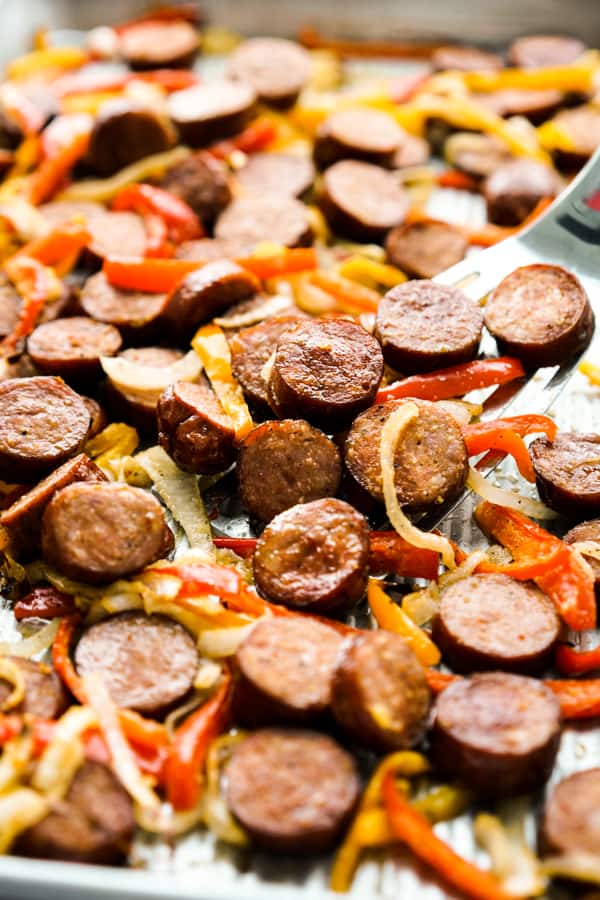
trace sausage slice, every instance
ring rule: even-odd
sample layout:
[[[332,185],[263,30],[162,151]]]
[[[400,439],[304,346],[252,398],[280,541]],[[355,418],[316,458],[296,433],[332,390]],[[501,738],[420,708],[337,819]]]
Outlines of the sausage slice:
[[[406,511],[420,513],[455,498],[464,487],[468,469],[468,458],[460,426],[447,411],[428,401],[414,400],[419,409],[419,415],[402,433],[396,447],[394,462],[394,482],[398,499]],[[380,457],[381,433],[386,420],[405,400],[392,400],[367,410],[355,419],[346,439],[344,451],[345,462],[350,475],[362,490],[380,504],[384,501]]]
[[[326,613],[339,612],[350,608],[361,598],[366,586],[366,570],[368,558],[368,525],[364,517],[346,502],[336,499],[322,499],[292,507],[275,517],[264,530],[257,543],[253,562],[256,585],[261,594],[275,602],[294,608]]]
[[[383,358],[378,342],[359,324],[345,318],[302,321],[280,338],[268,382],[268,394],[271,405],[279,416],[303,417],[310,422],[331,432],[347,425],[355,415],[370,405],[373,401],[383,373]]]
[[[243,130],[253,115],[256,101],[256,95],[253,89],[246,84],[223,80],[198,85],[172,93],[168,99],[168,108],[170,116],[179,130],[182,140],[193,147],[201,147],[234,135]]]
[[[21,307],[21,297],[6,275],[3,272],[0,276],[0,339],[12,333],[17,323]]]
[[[43,663],[20,657],[10,657],[6,658],[19,668],[24,680],[25,695],[21,705],[11,708],[10,712],[22,713],[45,719],[58,719],[69,706],[69,699],[60,679],[51,667]],[[12,685],[0,678],[0,711],[12,691]]]
[[[543,593],[531,585],[518,582],[506,575],[498,574],[475,574],[454,583],[442,592],[439,612],[434,621],[433,636],[443,655],[445,661],[454,671],[465,673],[488,670],[500,670],[525,674],[541,674],[551,661],[554,646],[559,634],[560,622],[553,605]]]
[[[436,49],[431,57],[431,64],[434,71],[455,70],[466,72],[471,71],[491,71],[503,68],[504,63],[500,55],[474,47],[458,45],[444,45]]]
[[[223,163],[209,153],[200,151],[184,159],[168,170],[160,182],[160,186],[174,194],[188,204],[198,216],[205,226],[212,227],[214,221],[231,200],[231,192],[226,169]]]
[[[146,233],[142,218],[133,212],[115,212],[107,210],[99,204],[81,201],[77,202],[56,201],[41,205],[40,211],[52,229],[71,223],[84,223],[91,237],[87,255],[91,257],[91,263],[97,265],[105,256],[126,256],[137,257],[146,255]]]
[[[46,474],[80,451],[88,435],[91,418],[82,398],[56,377],[33,376],[29,378],[11,379],[0,384],[0,478],[8,482],[28,482]]]
[[[351,817],[359,795],[360,783],[353,758],[328,736],[308,731],[263,729],[248,736],[236,749],[226,769],[228,806],[250,836],[254,844],[269,851],[302,855],[325,852],[334,845]]]
[[[283,193],[296,197],[300,197],[306,193],[312,185],[315,175],[314,167],[310,159],[306,156],[295,153],[259,152],[251,155],[246,164],[236,172],[236,179],[238,184],[245,192],[264,193]]]
[[[473,99],[497,115],[506,118],[517,116],[524,116],[533,124],[538,125],[557,112],[563,103],[564,97],[563,92],[551,88],[541,89],[510,88],[489,93],[473,95]]]
[[[143,714],[158,717],[184,697],[191,688],[197,671],[198,657],[193,638],[180,624],[165,616],[128,612],[112,616],[86,629],[75,648],[74,659],[78,674],[83,677],[91,673],[101,673],[111,697],[119,708],[133,709]]]
[[[145,70],[159,68],[187,68],[193,65],[200,47],[199,33],[190,23],[182,20],[172,21],[148,21],[130,25],[119,35],[119,49],[121,54],[134,70]]]
[[[92,584],[103,584],[136,572],[168,553],[173,544],[172,534],[166,523],[161,505],[148,491],[122,484],[111,483],[74,483],[57,492],[45,510],[42,519],[42,550],[44,559],[69,577]]]
[[[147,107],[129,101],[115,100],[104,104],[97,116],[90,138],[88,160],[93,169],[101,176],[109,176],[146,156],[168,150],[175,142],[176,137],[174,129],[167,118]]]
[[[573,145],[569,151],[557,151],[556,156],[557,166],[568,171],[581,167],[593,154],[600,143],[600,110],[592,105],[585,105],[577,108],[561,110],[552,120],[560,130],[565,132],[569,141]]]
[[[239,721],[249,727],[274,724],[304,724],[322,721],[331,704],[331,684],[336,661],[343,639],[335,630],[317,621],[298,616],[294,618],[270,618],[261,620],[238,649],[235,659],[237,678],[235,692],[235,704]]]
[[[43,374],[59,375],[68,380],[80,381],[100,374],[100,356],[116,356],[121,346],[121,335],[114,326],[96,321],[90,318],[80,316],[59,319],[39,325],[32,333],[27,342],[27,349],[34,363]]]
[[[139,431],[156,436],[157,422],[157,401],[119,390],[110,382],[105,389],[107,402],[110,406],[114,417],[126,420],[135,426]],[[155,368],[167,368],[184,357],[182,351],[173,348],[153,346],[128,348],[119,355],[140,365]]]
[[[306,206],[294,197],[282,192],[281,193],[248,194],[233,201],[217,219],[214,231],[216,238],[234,242],[252,247],[262,242],[271,242],[291,247],[307,246],[312,243],[313,235]]]
[[[391,115],[382,111],[365,107],[356,107],[336,110],[323,121],[317,130],[314,146],[314,159],[319,168],[324,169],[342,159],[354,159],[386,167],[391,167],[397,150],[403,142],[405,134]]]
[[[364,242],[380,242],[389,230],[403,221],[409,205],[407,194],[391,173],[385,171],[378,166],[356,160],[341,160],[327,169],[323,176],[323,186],[320,202],[323,213],[334,231],[353,240]]]
[[[345,645],[334,675],[332,691],[332,710],[337,721],[349,735],[359,743],[379,753],[410,748],[420,741],[425,731],[430,698],[424,670],[408,643],[400,636],[383,629],[358,635]]]
[[[508,48],[508,58],[511,65],[526,68],[548,67],[568,65],[576,60],[585,51],[585,44],[580,40],[572,36],[552,34],[554,35],[532,35],[519,38],[513,41]]]
[[[251,431],[242,442],[237,468],[241,501],[250,514],[265,522],[292,506],[335,495],[339,486],[341,474],[341,462],[338,448],[325,434],[304,420],[286,420],[265,422]]]
[[[85,313],[97,321],[112,325],[118,329],[125,340],[136,342],[145,341],[159,330],[160,318],[167,305],[167,296],[163,294],[150,293],[120,289],[109,283],[102,271],[87,279],[81,293],[80,302]]]
[[[453,683],[438,696],[434,711],[434,723],[431,735],[431,752],[434,763],[440,772],[463,781],[478,793],[500,797],[533,791],[543,785],[551,773],[559,745],[561,721],[559,703],[552,691],[539,681],[519,675],[489,671]]]
[[[574,433],[558,433],[551,444],[546,438],[539,438],[533,441],[529,449],[536,477],[536,482],[540,496],[547,505],[570,517],[583,517],[600,513],[600,435],[594,434]]]
[[[596,519],[583,522],[575,526],[564,535],[563,540],[567,543],[591,542],[598,543],[600,550],[600,519]],[[595,587],[597,595],[600,593],[600,560],[585,554],[584,551],[583,556],[592,569],[595,579]]]
[[[485,309],[485,324],[497,341],[501,353],[517,357],[527,366],[535,367],[561,364],[587,347],[593,335],[594,317],[587,294],[576,276],[561,267],[554,265],[536,264],[518,268],[502,280],[489,296]]]
[[[554,788],[546,800],[541,826],[540,843],[545,854],[591,854],[597,857],[600,852],[600,825],[597,812],[600,804],[600,768],[594,768],[577,772],[561,780]]]
[[[553,169],[534,160],[516,159],[503,164],[487,177],[482,188],[486,202],[488,219],[492,222],[505,226],[519,225],[533,210],[541,199],[555,196],[561,189],[560,180]]]
[[[386,255],[389,262],[411,276],[430,279],[463,259],[468,248],[468,242],[459,228],[443,221],[430,220],[423,222],[416,222],[398,226],[390,231],[385,242]]]
[[[264,367],[275,351],[279,341],[288,330],[297,324],[300,319],[296,316],[287,315],[272,318],[249,328],[243,329],[231,337],[229,344],[233,374],[241,386],[247,400],[259,411],[267,414],[271,413],[267,389],[267,381],[263,376]]]
[[[257,94],[261,101],[277,108],[284,109],[294,104],[300,92],[309,78],[310,70],[310,57],[307,51],[297,43],[285,39],[268,37],[256,37],[242,42],[229,56],[227,73],[228,77],[250,85]]]

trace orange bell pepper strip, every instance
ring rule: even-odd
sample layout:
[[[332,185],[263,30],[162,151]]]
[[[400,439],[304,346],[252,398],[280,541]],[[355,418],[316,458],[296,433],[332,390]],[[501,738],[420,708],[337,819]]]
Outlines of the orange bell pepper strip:
[[[164,767],[164,775],[167,799],[177,811],[192,809],[198,803],[201,793],[200,774],[211,742],[227,727],[230,717],[232,686],[232,677],[228,668],[224,674],[220,685],[211,699],[188,717],[185,721],[175,732]]]
[[[535,482],[535,475],[527,447],[522,439],[524,435],[539,432],[546,434],[549,439],[553,440],[557,431],[557,426],[552,420],[545,416],[532,415],[511,417],[466,425],[463,429],[463,437],[470,457],[490,450],[513,456],[522,476],[531,482]]]
[[[38,205],[51,199],[65,180],[77,162],[84,157],[88,150],[90,133],[83,131],[75,134],[71,142],[62,148],[56,155],[43,160],[31,177],[29,188],[29,200],[34,205]]]
[[[103,271],[108,281],[115,286],[130,290],[144,291],[151,293],[168,293],[177,287],[180,282],[191,272],[200,268],[206,263],[199,261],[193,261],[173,259],[150,258],[146,259],[134,258],[106,257],[103,264]]]
[[[426,677],[428,685],[432,693],[436,695],[442,692],[448,686],[461,678],[462,676],[447,673],[431,668],[426,668]]]
[[[535,576],[534,580],[540,589],[549,596],[563,620],[574,630],[586,630],[596,627],[596,606],[593,576],[581,561],[575,549],[543,529],[516,510],[506,508],[485,501],[476,508],[475,517],[482,530],[509,550],[517,562],[527,561],[534,562],[543,556],[547,557],[545,571]]]
[[[192,340],[192,346],[200,358],[207,376],[224,410],[232,421],[235,431],[236,441],[240,442],[254,426],[253,421],[240,386],[233,376],[229,346],[222,330],[217,325],[209,324],[199,328]]]
[[[436,665],[440,662],[441,656],[439,649],[422,629],[413,622],[400,606],[393,602],[383,589],[377,580],[369,578],[367,597],[370,609],[380,628],[400,635],[405,638],[419,660],[425,666],[431,666]]]
[[[42,153],[44,158],[54,158],[73,142],[76,136],[82,134],[89,134],[93,125],[93,117],[87,113],[61,114],[51,121],[44,129],[40,136]]]
[[[0,345],[0,356],[9,354],[18,346],[19,342],[28,337],[35,327],[45,304],[60,295],[61,285],[53,271],[35,259],[24,256],[14,256],[3,264],[6,271],[23,300],[18,320],[12,332],[4,338]]]
[[[441,187],[468,191],[474,193],[479,193],[479,184],[478,180],[464,172],[454,169],[449,169],[440,173],[437,178],[437,184]]]
[[[184,201],[167,191],[149,184],[137,183],[125,187],[116,195],[111,208],[116,211],[134,211],[140,214],[146,222],[147,238],[146,256],[167,256],[167,239],[176,244],[203,236],[204,230],[196,214]]]
[[[600,713],[600,679],[566,679],[564,680],[548,680],[544,682],[555,694],[559,700],[563,717],[568,720],[574,720],[599,717]]]
[[[82,250],[91,242],[91,234],[82,225],[68,224],[51,231],[43,237],[32,241],[25,245],[16,253],[15,257],[28,257],[36,260],[46,266],[54,266],[77,257]]]
[[[252,273],[261,280],[289,275],[299,272],[316,269],[318,265],[317,251],[313,248],[283,248],[280,252],[267,256],[253,256],[236,259],[237,263]]]
[[[379,293],[363,285],[332,272],[316,271],[309,278],[310,283],[333,296],[340,309],[353,315],[358,315],[362,313],[376,313],[381,297]]]
[[[600,669],[600,646],[588,651],[579,651],[568,644],[562,643],[557,646],[555,653],[555,663],[556,667],[561,674],[572,675],[583,674],[595,670]]]
[[[237,150],[247,154],[251,154],[265,149],[276,139],[277,131],[275,123],[268,119],[258,119],[233,138],[216,143],[208,148],[208,152],[218,159],[226,159]]]
[[[14,714],[8,714],[0,713],[0,748],[14,738],[19,735],[23,727],[23,720],[21,716]]]
[[[383,403],[391,399],[400,399],[408,397],[434,401],[459,397],[474,390],[507,383],[525,375],[525,371],[520,361],[510,357],[500,357],[492,359],[477,360],[422,375],[412,376],[393,383],[380,389],[376,396],[375,403]]]
[[[382,794],[391,830],[397,839],[408,847],[416,857],[430,866],[441,876],[443,880],[464,895],[474,900],[514,900],[514,896],[505,891],[490,873],[480,869],[460,856],[447,844],[436,835],[428,819],[420,812],[412,806],[406,796],[397,788],[394,772],[390,770],[383,779]]]

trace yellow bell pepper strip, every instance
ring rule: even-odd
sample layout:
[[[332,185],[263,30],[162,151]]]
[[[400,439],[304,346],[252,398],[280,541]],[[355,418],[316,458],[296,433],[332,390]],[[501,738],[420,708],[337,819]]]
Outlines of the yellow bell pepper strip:
[[[39,205],[51,199],[67,177],[76,163],[87,153],[89,142],[90,132],[83,131],[75,134],[71,142],[65,146],[54,156],[45,159],[40,165],[32,176],[29,188],[29,199],[32,204]]]
[[[122,91],[96,91],[98,92],[82,93],[62,98],[60,102],[60,109],[61,113],[67,115],[85,114],[96,116],[100,110],[105,104],[115,100],[119,100],[122,96]]]
[[[33,134],[26,137],[15,151],[13,165],[8,173],[7,177],[2,186],[2,191],[9,191],[14,188],[16,193],[27,195],[29,179],[22,181],[20,185],[17,180],[19,176],[24,176],[37,166],[40,159],[41,151],[41,142],[39,136]]]
[[[101,468],[110,470],[110,463],[123,457],[131,455],[136,449],[139,444],[139,437],[135,428],[124,423],[111,423],[85,444],[85,451],[97,464]]]
[[[391,288],[407,280],[406,274],[394,266],[374,261],[359,255],[352,255],[337,266],[337,273],[344,278],[349,279],[370,288],[375,288],[380,285],[386,288]]]
[[[52,269],[45,266],[35,259],[23,256],[18,256],[6,261],[4,265],[5,270],[21,296],[23,301],[16,326],[10,334],[6,336],[0,344],[0,357],[8,355],[18,347],[19,343],[31,334],[46,303],[59,297],[62,291],[62,286]]]
[[[308,278],[312,284],[329,294],[334,298],[339,309],[354,315],[358,315],[362,313],[376,313],[381,297],[379,293],[333,272],[327,272],[318,270]]]
[[[594,364],[586,360],[581,362],[578,368],[579,372],[586,376],[591,384],[596,386],[600,386],[600,366]]]
[[[52,47],[35,51],[15,59],[7,66],[6,73],[9,79],[23,80],[40,74],[47,70],[62,69],[72,69],[79,68],[89,61],[89,53],[77,47]]]
[[[399,634],[406,639],[421,663],[425,666],[435,666],[441,661],[440,651],[423,630],[413,622],[410,618],[386,593],[376,579],[370,578],[368,584],[368,590],[367,597],[370,609],[380,628]]]
[[[594,90],[594,79],[600,68],[600,59],[597,52],[592,51],[582,55],[579,59],[571,64],[536,68],[506,68],[496,71],[482,71],[466,72],[462,74],[462,80],[469,90],[476,92],[490,92],[515,89],[532,90],[555,90],[588,94]]]
[[[216,325],[210,324],[200,328],[192,340],[192,347],[198,354],[213,388],[223,408],[233,421],[237,442],[241,441],[253,427],[253,422],[241,389],[234,377],[231,368],[231,357],[229,347],[223,331]]]

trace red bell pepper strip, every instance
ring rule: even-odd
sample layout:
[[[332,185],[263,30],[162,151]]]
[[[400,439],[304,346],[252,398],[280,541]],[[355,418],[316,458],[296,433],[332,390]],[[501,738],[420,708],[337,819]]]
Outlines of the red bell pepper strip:
[[[228,668],[216,692],[210,700],[190,715],[176,731],[165,763],[164,772],[167,799],[177,811],[193,808],[199,802],[201,791],[200,774],[211,742],[226,728],[230,717],[232,678]]]
[[[219,537],[213,537],[214,547],[231,550],[244,559],[248,559],[252,557],[256,548],[257,538],[241,538]]]
[[[569,720],[589,718],[594,718],[600,716],[600,679],[589,679],[585,680],[571,679],[564,680],[548,680],[544,683],[553,691],[559,700],[563,717]]]
[[[453,169],[449,169],[440,173],[437,178],[437,184],[441,187],[467,191],[474,193],[479,193],[480,184],[477,179],[470,175],[459,170]]]
[[[120,75],[112,75],[108,73],[95,71],[91,73],[84,70],[74,74],[69,74],[55,80],[51,85],[52,92],[59,98],[98,91],[102,92],[123,90],[129,84],[136,81],[140,81],[158,86],[168,93],[188,88],[200,82],[199,76],[192,71],[183,69],[158,69],[147,72],[128,73]]]
[[[490,450],[512,455],[516,462],[522,476],[532,483],[535,481],[535,475],[527,447],[522,439],[526,435],[539,432],[546,434],[549,439],[553,440],[557,431],[556,423],[544,415],[524,415],[464,425],[463,434],[469,456],[477,455]]]
[[[20,734],[23,727],[23,719],[19,716],[15,714],[8,714],[0,713],[0,747]]]
[[[127,186],[118,193],[113,202],[112,209],[116,211],[125,211],[132,210],[138,213],[146,220],[146,227],[148,232],[146,256],[165,256],[167,239],[177,244],[187,240],[200,237],[205,233],[195,212],[182,200],[165,190],[148,184],[140,183]],[[157,228],[157,221],[162,224],[163,228]]]
[[[389,771],[384,778],[382,786],[382,795],[391,830],[397,839],[408,847],[416,857],[430,866],[450,885],[460,893],[475,900],[514,900],[514,895],[507,893],[490,873],[480,869],[472,863],[459,856],[453,849],[436,835],[429,820],[411,805],[409,801],[396,785],[394,771]]]
[[[561,674],[572,675],[583,674],[595,670],[600,669],[600,646],[587,651],[579,651],[568,644],[562,643],[557,646],[555,653],[555,663],[556,667]]]
[[[27,595],[16,602],[13,608],[14,616],[18,621],[33,617],[52,619],[61,616],[70,615],[75,612],[74,598],[70,595],[62,592],[53,587],[36,587]]]
[[[520,360],[509,357],[500,357],[493,359],[477,360],[427,374],[406,378],[380,389],[376,396],[376,403],[383,403],[389,400],[410,397],[434,401],[459,397],[474,390],[507,383],[523,376],[525,372]]]
[[[18,320],[12,332],[4,338],[0,345],[0,355],[5,355],[15,349],[21,340],[25,339],[34,329],[44,306],[56,291],[58,283],[53,271],[36,260],[25,256],[15,256],[5,262],[5,269],[23,299]]]
[[[258,119],[233,138],[216,143],[208,148],[208,152],[220,159],[226,159],[237,150],[247,154],[251,154],[265,149],[275,139],[277,131],[276,126],[273,122],[267,119]]]
[[[250,271],[257,277],[262,280],[288,275],[298,272],[315,269],[318,265],[317,251],[313,248],[283,248],[281,251],[269,256],[244,257],[236,260],[238,264]]]
[[[427,682],[430,689],[433,694],[436,695],[440,693],[447,687],[455,681],[460,679],[462,676],[442,672],[436,669],[430,668],[425,669]]]
[[[175,564],[153,568],[153,572],[165,575],[171,575],[181,579],[183,583],[179,595],[188,596],[199,593],[212,593],[224,600],[235,598],[246,589],[245,583],[237,571],[225,566],[197,563],[199,564]]]
[[[32,176],[29,188],[29,200],[34,205],[38,205],[51,199],[79,160],[83,158],[88,151],[90,132],[81,132],[75,134],[72,141],[61,149],[57,154],[42,161]]]
[[[70,692],[82,705],[87,701],[81,680],[75,669],[70,656],[70,648],[77,628],[82,620],[77,612],[69,616],[65,616],[60,623],[52,648],[52,661],[54,669]]]
[[[15,258],[26,257],[36,260],[46,266],[54,266],[79,254],[91,241],[91,235],[83,226],[75,224],[67,225],[56,228],[43,237],[32,241],[25,245],[15,254]]]

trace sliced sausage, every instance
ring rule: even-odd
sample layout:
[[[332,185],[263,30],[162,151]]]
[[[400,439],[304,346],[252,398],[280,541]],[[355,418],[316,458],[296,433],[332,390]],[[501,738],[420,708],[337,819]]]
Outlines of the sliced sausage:
[[[338,448],[325,434],[302,420],[288,420],[266,422],[253,429],[242,442],[237,469],[240,495],[243,506],[259,520],[267,522],[283,511],[294,505],[336,495],[339,486],[341,474],[341,462]]]
[[[135,828],[133,804],[127,792],[108,768],[96,762],[86,761],[78,770],[63,801],[54,804],[50,813],[37,824],[29,828],[20,835],[13,849],[16,854],[36,858],[100,864],[116,864],[124,861],[129,851]]]
[[[563,540],[567,543],[571,544],[585,542],[589,542],[598,543],[600,550],[600,519],[596,519],[583,522],[575,526],[564,535]],[[600,594],[600,560],[587,555],[584,550],[583,555],[592,570],[595,580],[595,588],[597,596]]]
[[[6,275],[3,272],[0,276],[0,339],[1,339],[12,333],[18,321],[19,315],[21,308],[21,297]]]
[[[101,373],[100,356],[115,356],[121,346],[121,335],[114,326],[96,321],[90,318],[80,316],[59,319],[40,325],[34,329],[27,342],[27,349],[34,363],[43,374],[59,375],[68,380],[79,381],[92,378]]]
[[[183,626],[166,616],[127,612],[112,616],[86,629],[77,644],[74,653],[75,666],[80,678],[95,672],[100,674],[112,699],[119,708],[133,709],[143,714],[158,717],[183,698],[192,687],[198,664],[198,656],[193,637]]]
[[[236,718],[248,728],[274,724],[305,724],[323,721],[331,703],[331,683],[338,655],[344,639],[333,629],[309,618],[297,616],[293,618],[268,618],[260,621],[237,650],[235,664],[237,676],[235,692]]]
[[[13,379],[0,383],[0,477],[5,481],[18,483],[32,481],[46,474],[79,452],[87,438],[90,424],[90,416],[82,398],[57,377],[34,377]]]
[[[96,118],[91,134],[88,155],[89,165],[100,175],[106,177],[135,162],[149,155],[166,151],[175,143],[176,135],[168,119],[150,108],[129,101],[115,100],[104,104]]]
[[[561,267],[554,265],[535,264],[518,268],[502,280],[489,296],[485,308],[485,325],[495,338],[501,352],[519,358],[526,366],[537,367],[561,364],[587,347],[594,332],[594,317],[587,294],[576,276]]]
[[[280,338],[268,382],[268,396],[272,407],[281,417],[301,417],[331,433],[345,426],[361,411],[370,405],[373,401],[383,373],[383,357],[378,343],[360,324],[340,318],[302,321]]]
[[[306,156],[295,153],[262,152],[252,154],[245,165],[236,171],[236,179],[238,184],[245,192],[264,193],[285,193],[299,198],[308,191],[313,184],[315,173],[311,160]]]
[[[151,434],[156,438],[157,420],[157,402],[150,399],[142,399],[137,395],[118,390],[115,386],[109,383],[106,387],[106,401],[110,406],[115,417],[124,419],[132,424],[139,430],[145,434]],[[144,347],[130,347],[119,355],[141,366],[147,366],[153,368],[167,368],[184,357],[181,350],[165,347],[148,346]]]
[[[93,398],[86,396],[81,397],[90,415],[91,421],[90,428],[88,434],[88,440],[94,437],[99,433],[108,425],[108,417],[105,411],[99,403]]]
[[[399,635],[383,630],[360,634],[346,643],[334,674],[332,692],[332,710],[338,724],[357,742],[377,752],[388,752],[412,747],[421,740],[425,731],[430,698],[424,670],[407,641]]]
[[[533,35],[518,38],[511,43],[508,49],[508,58],[511,65],[523,68],[531,68],[561,66],[574,62],[586,50],[585,45],[581,40],[570,36],[553,34],[555,35]]]
[[[453,166],[477,179],[483,178],[490,175],[498,168],[514,158],[505,144],[497,137],[487,134],[478,134],[467,132],[459,132],[448,137],[444,145],[444,157]]]
[[[237,303],[215,321],[225,330],[228,341],[241,332],[248,330],[253,326],[282,317],[291,316],[295,322],[299,318],[306,318],[306,314],[295,304],[292,296],[286,293],[278,294],[272,294],[261,292],[253,298]],[[266,404],[266,395],[263,400]],[[275,341],[273,351],[276,345]]]
[[[389,230],[403,221],[409,205],[407,194],[391,173],[371,164],[355,160],[343,160],[328,168],[323,176],[323,186],[320,203],[324,215],[334,231],[353,240],[364,242],[380,242]]]
[[[298,316],[287,315],[271,318],[252,327],[243,329],[231,337],[229,344],[233,374],[240,385],[247,400],[261,413],[270,414],[270,409],[267,390],[267,381],[263,376],[264,367],[275,351],[278,343],[284,334],[298,322]]]
[[[161,505],[148,491],[117,483],[87,483],[80,482],[68,485],[55,494],[43,513],[42,522],[42,551],[44,560],[71,578],[93,584],[102,584],[133,574],[168,553],[173,544],[173,536],[167,525]]]
[[[532,160],[516,159],[503,164],[487,177],[483,185],[483,192],[486,203],[488,219],[498,225],[509,226],[519,225],[533,210],[541,199],[555,196],[561,190],[561,183],[555,171],[550,167]]]
[[[226,770],[228,806],[250,836],[253,844],[272,852],[303,855],[324,852],[333,847],[348,823],[359,796],[360,782],[353,758],[328,736],[308,731],[264,729],[247,736],[236,748]]]
[[[254,246],[262,242],[271,242],[290,247],[309,246],[312,242],[313,236],[307,208],[302,202],[284,193],[270,193],[265,195],[250,194],[240,197],[232,202],[216,221],[214,231],[216,238],[235,241],[242,245]]]
[[[20,657],[13,657],[9,656],[5,658],[18,667],[23,677],[25,693],[23,701],[16,707],[10,708],[9,713],[22,713],[45,719],[58,719],[69,706],[69,699],[60,679],[51,667],[43,663]],[[13,690],[13,686],[7,681],[0,678],[0,711]]]
[[[97,321],[109,324],[118,328],[124,340],[136,343],[147,341],[159,332],[162,314],[167,306],[167,296],[163,294],[150,293],[120,289],[110,283],[103,272],[99,272],[87,279],[81,292],[80,303],[83,310],[88,316]]]
[[[400,145],[393,156],[392,165],[392,169],[401,169],[409,167],[425,165],[429,161],[431,154],[429,143],[423,138],[405,132]]]
[[[517,116],[523,116],[536,125],[540,124],[554,114],[563,104],[564,95],[561,91],[553,89],[535,89],[513,88],[482,94],[473,94],[473,99],[497,115],[506,118]]]
[[[551,774],[560,739],[561,720],[559,703],[552,691],[541,682],[524,676],[499,672],[489,672],[462,679],[450,685],[439,695],[434,710],[434,722],[431,737],[431,756],[437,769],[442,773],[461,780],[478,793],[502,797],[513,794],[530,792],[542,786]]]
[[[191,155],[167,170],[159,185],[186,202],[198,216],[205,226],[210,228],[217,217],[229,203],[232,197],[226,169],[223,163],[209,153],[201,152]]]
[[[258,37],[243,41],[229,56],[227,76],[250,85],[261,101],[274,107],[284,109],[294,104],[300,92],[309,79],[311,63],[309,53],[297,43],[282,38]]]
[[[275,517],[266,528],[258,540],[254,557],[254,574],[257,587],[261,594],[273,601],[287,606],[316,612],[335,613],[351,608],[362,597],[366,584],[366,570],[368,558],[368,526],[365,518],[346,502],[335,499],[322,499],[292,507]]]
[[[543,501],[552,508],[570,517],[583,517],[600,514],[600,435],[575,433],[558,433],[552,443],[545,438],[538,438],[531,443],[529,450],[535,473],[538,491]]]
[[[390,231],[386,239],[385,246],[388,261],[412,277],[430,279],[463,259],[468,248],[468,241],[458,227],[446,222],[434,220],[423,221],[398,226]]]
[[[490,71],[502,69],[504,65],[502,57],[495,53],[482,50],[476,47],[457,45],[444,45],[436,49],[431,57],[431,65],[435,71],[453,70],[464,71]]]
[[[171,94],[168,100],[169,114],[178,128],[183,141],[193,147],[201,147],[232,136],[243,130],[253,116],[257,95],[249,85],[222,80],[198,85]]]
[[[419,416],[404,429],[397,443],[394,458],[394,482],[399,502],[407,512],[422,512],[454,499],[465,486],[468,468],[468,457],[460,426],[446,410],[429,401],[413,400],[419,410]],[[345,462],[351,476],[361,489],[379,503],[383,503],[383,490],[380,455],[382,429],[389,416],[406,401],[392,400],[367,410],[356,419],[347,436],[344,450]]]
[[[30,559],[36,555],[40,547],[40,535],[42,515],[48,504],[56,492],[71,483],[83,481],[107,481],[106,477],[100,468],[85,454],[79,454],[66,462],[27,492],[23,494],[11,505],[0,514],[0,524],[7,528],[11,541],[11,547],[15,555],[22,559]]]
[[[172,21],[148,21],[129,25],[119,36],[119,52],[134,70],[145,70],[159,68],[187,68],[192,66],[200,48],[199,33],[190,23],[182,20]]]
[[[556,163],[559,168],[569,171],[580,168],[593,154],[600,143],[600,110],[591,104],[572,109],[566,109],[559,112],[552,121],[560,131],[565,133],[568,141],[572,146],[568,151],[560,150],[555,153]]]
[[[216,396],[206,383],[177,382],[166,389],[160,397],[157,407],[158,435],[159,443],[181,469],[199,474],[212,474],[226,470],[235,460],[235,431],[233,423],[224,411]]]
[[[532,585],[518,582],[506,575],[498,574],[475,574],[454,583],[442,592],[439,612],[434,621],[433,636],[443,655],[444,660],[454,671],[465,673],[488,670],[498,670],[527,674],[541,674],[551,661],[554,646],[559,634],[560,622],[553,605],[544,594]]]
[[[233,259],[244,258],[249,256],[253,253],[256,242],[250,238],[240,239],[207,238],[183,242],[175,249],[175,258],[206,262],[226,258]]]
[[[403,142],[405,134],[392,116],[383,111],[366,107],[356,107],[336,110],[325,119],[317,129],[314,146],[314,159],[319,168],[324,169],[343,159],[354,159],[386,167],[392,166],[395,153]]]
[[[385,361],[395,369],[406,374],[427,372],[469,361],[477,355],[483,324],[483,315],[477,302],[467,297],[460,289],[423,280],[419,282],[408,282],[391,289],[380,302],[376,316],[375,335],[381,344]]]
[[[99,204],[81,201],[77,202],[56,201],[41,206],[40,211],[52,229],[71,223],[84,223],[92,238],[86,254],[91,264],[96,264],[106,256],[126,256],[137,257],[144,256],[146,249],[146,232],[141,217],[131,212],[113,212],[107,210]]]
[[[260,283],[254,275],[231,260],[221,259],[212,262],[188,274],[169,295],[164,315],[167,323],[177,338],[186,343],[200,324],[225,311],[234,304],[251,297],[259,291]]]
[[[555,786],[546,800],[540,830],[540,841],[544,855],[579,854],[590,854],[597,857],[600,852],[600,825],[597,812],[600,805],[600,768],[593,768],[572,774],[562,780]]]

